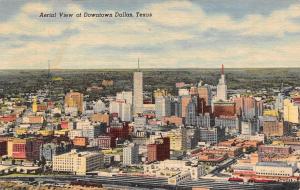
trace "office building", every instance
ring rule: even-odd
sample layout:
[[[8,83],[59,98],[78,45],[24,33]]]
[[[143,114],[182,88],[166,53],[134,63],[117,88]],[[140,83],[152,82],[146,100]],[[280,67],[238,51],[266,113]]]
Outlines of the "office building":
[[[167,137],[169,137],[170,141],[170,149],[172,150],[179,151],[186,150],[187,148],[187,136],[186,129],[184,128],[180,128],[178,129],[174,129],[170,131],[167,132]]]
[[[235,116],[236,114],[236,110],[235,106],[236,106],[234,102],[222,102],[218,101],[220,102],[214,102],[213,105],[213,112],[215,116],[215,117],[226,116]]]
[[[206,84],[203,87],[201,83],[199,83],[198,88],[198,94],[199,98],[203,98],[205,102],[206,107],[207,106],[211,106],[212,99],[212,95],[211,88],[210,86]]]
[[[98,144],[98,147],[102,149],[108,149],[115,148],[116,146],[116,139],[114,137],[106,135],[102,135],[98,137],[97,136],[96,140]]]
[[[157,161],[162,161],[170,158],[170,139],[167,137],[161,137],[163,138],[158,138],[154,140],[154,143],[148,144],[147,147],[148,162]]]
[[[284,113],[283,111],[284,117],[284,121],[292,123],[299,124],[300,122],[300,106],[296,104],[295,103],[293,100],[289,99],[285,99],[284,102]]]
[[[205,142],[209,144],[215,144],[221,141],[225,138],[225,128],[219,127],[207,128],[201,127],[200,129],[199,127],[200,140],[201,142]]]
[[[288,125],[284,124],[284,122],[282,121],[278,121],[276,117],[272,117],[268,116],[270,117],[264,117],[263,124],[263,133],[268,137],[280,137],[288,134],[289,130],[288,129]]]
[[[224,66],[222,63],[221,74],[221,79],[220,77],[219,82],[217,86],[217,93],[216,100],[218,101],[222,100],[220,101],[226,101],[227,99],[227,87],[225,77],[224,70]]]
[[[193,98],[189,95],[183,95],[185,96],[181,96],[180,99],[180,103],[181,117],[186,117],[187,107],[190,102],[192,99]]]
[[[106,132],[111,136],[115,138],[122,139],[123,139],[123,140],[128,138],[129,134],[129,129],[128,122],[119,122],[118,120],[114,120],[110,123],[112,124],[108,127],[107,126],[107,130]]]
[[[239,133],[240,132],[241,124],[240,118],[237,116],[220,116],[215,118],[215,126],[220,126],[224,128],[225,128],[226,133],[229,134],[234,135]]]
[[[103,155],[102,153],[94,152],[77,152],[75,149],[70,152],[58,155],[54,155],[53,158],[53,171],[65,172],[74,174],[79,175],[86,175],[86,172],[97,170],[103,167]]]
[[[65,97],[65,108],[71,107],[72,108],[77,108],[78,111],[82,113],[84,108],[83,99],[83,94],[79,93],[80,92],[76,92],[70,91],[72,92],[67,93]]]
[[[206,114],[201,114],[198,116],[196,116],[196,125],[199,127],[203,127],[208,128],[212,126],[211,124],[212,122],[211,123],[211,118],[209,113],[204,113]]]
[[[252,119],[255,117],[261,116],[263,112],[263,102],[260,100],[255,99],[254,97],[242,96],[240,97],[236,97],[232,100],[235,102],[236,106],[236,113],[244,119]]]
[[[129,144],[125,147],[123,149],[123,165],[134,165],[139,163],[139,156],[138,158],[139,151],[139,147],[138,145],[134,143],[131,143]]]
[[[163,117],[172,115],[171,114],[171,102],[170,97],[166,96],[160,96],[156,98],[155,99],[155,111],[156,117],[157,119],[161,119]]]
[[[138,67],[138,71],[134,72],[133,83],[134,83],[133,100],[133,114],[135,115],[143,113],[143,74]]]
[[[192,101],[191,100],[187,106],[186,114],[185,119],[186,126],[187,125],[192,126],[196,126],[197,122],[197,118],[196,118],[198,114],[197,109],[197,104],[194,102]]]
[[[242,135],[246,135],[251,136],[256,134],[256,126],[254,124],[253,120],[249,120],[247,121],[242,121],[241,124],[241,133]]]

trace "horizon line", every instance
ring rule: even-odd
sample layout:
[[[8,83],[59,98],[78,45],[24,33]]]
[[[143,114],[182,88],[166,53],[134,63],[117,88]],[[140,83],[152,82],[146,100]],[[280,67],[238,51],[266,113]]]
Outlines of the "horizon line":
[[[136,70],[136,68],[132,67],[128,68],[71,68],[56,68],[50,69],[51,71],[70,70]],[[140,68],[140,70],[161,70],[159,69],[166,70],[178,70],[183,69],[181,70],[190,69],[221,69],[218,67],[185,67],[179,68],[173,67],[169,68],[165,67],[158,68],[150,67],[143,67],[145,68]],[[231,69],[300,69],[300,65],[299,67],[225,67],[224,70]],[[13,70],[20,71],[25,70],[23,71],[38,70],[49,70],[49,68],[30,68],[22,69],[12,68],[9,68],[5,69],[0,69],[0,71],[9,71]]]

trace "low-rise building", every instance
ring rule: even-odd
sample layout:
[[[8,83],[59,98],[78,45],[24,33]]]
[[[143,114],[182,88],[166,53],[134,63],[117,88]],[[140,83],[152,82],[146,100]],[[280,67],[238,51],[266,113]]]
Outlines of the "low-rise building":
[[[170,178],[174,176],[188,172],[191,179],[195,180],[199,178],[204,174],[204,170],[203,166],[198,164],[194,164],[188,161],[178,160],[163,160],[165,161],[156,162],[144,165],[144,174],[152,176]]]
[[[240,147],[227,147],[217,146],[213,146],[213,147],[205,149],[204,151],[203,149],[203,154],[209,154],[207,153],[216,154],[225,154],[225,152],[228,156],[229,157],[233,158],[239,156],[241,153],[242,155],[242,148]]]
[[[76,150],[72,150],[71,152],[53,156],[53,171],[64,172],[73,173],[77,175],[85,175],[86,173],[87,172],[99,169],[104,166],[103,165],[103,154],[98,152],[77,152]]]
[[[259,162],[255,165],[254,170],[256,173],[256,175],[262,176],[266,176],[283,177],[292,177],[297,169],[297,168],[295,165],[289,164],[285,162]]]
[[[86,147],[88,145],[88,141],[87,137],[75,137],[73,140],[73,145],[78,148]]]

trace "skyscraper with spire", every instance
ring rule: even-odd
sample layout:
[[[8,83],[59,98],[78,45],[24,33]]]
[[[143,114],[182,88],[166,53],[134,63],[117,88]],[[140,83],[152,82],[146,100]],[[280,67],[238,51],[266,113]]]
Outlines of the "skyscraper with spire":
[[[217,101],[219,100],[226,101],[227,99],[227,87],[225,77],[224,70],[224,66],[222,63],[221,74],[221,79],[220,77],[219,82],[217,86],[217,95],[216,99]]]
[[[136,115],[143,112],[143,74],[140,70],[139,58],[138,60],[138,69],[135,73],[134,71],[133,83],[134,81],[133,100],[133,114]]]

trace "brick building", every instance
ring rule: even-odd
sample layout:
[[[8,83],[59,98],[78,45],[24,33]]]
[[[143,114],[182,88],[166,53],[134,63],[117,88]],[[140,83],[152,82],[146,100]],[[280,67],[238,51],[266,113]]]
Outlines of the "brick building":
[[[148,144],[147,146],[148,160],[149,162],[156,161],[162,161],[170,158],[170,139],[167,137],[163,137],[165,138],[159,138],[154,140],[156,141],[152,144]]]
[[[214,102],[214,106],[213,110],[214,114],[216,117],[225,116],[235,116],[236,114],[236,110],[235,106],[236,107],[234,102],[225,102],[219,101],[221,102]]]
[[[106,135],[108,136],[103,135],[98,137],[97,136],[98,146],[98,147],[102,149],[106,149],[115,148],[116,146],[116,139],[114,137],[110,136]]]
[[[12,158],[17,159],[24,159],[32,161],[33,160],[38,160],[40,155],[40,146],[42,145],[42,141],[38,139],[34,139],[30,138],[26,139],[21,139],[13,138],[15,139],[10,139],[8,142],[8,146],[12,147],[11,148],[11,154]]]

